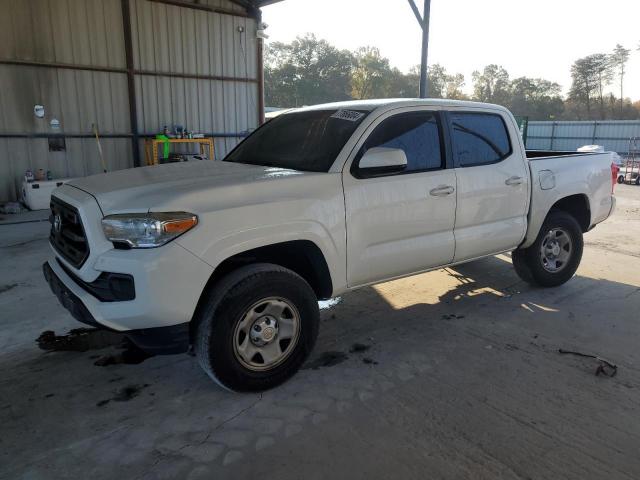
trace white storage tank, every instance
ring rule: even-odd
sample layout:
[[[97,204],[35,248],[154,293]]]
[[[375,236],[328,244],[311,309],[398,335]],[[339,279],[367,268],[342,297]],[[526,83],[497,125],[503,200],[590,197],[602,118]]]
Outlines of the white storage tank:
[[[49,208],[51,193],[57,188],[67,182],[73,180],[73,178],[65,178],[47,181],[38,181],[38,180],[30,182],[25,178],[22,185],[22,202],[31,210],[43,210]]]

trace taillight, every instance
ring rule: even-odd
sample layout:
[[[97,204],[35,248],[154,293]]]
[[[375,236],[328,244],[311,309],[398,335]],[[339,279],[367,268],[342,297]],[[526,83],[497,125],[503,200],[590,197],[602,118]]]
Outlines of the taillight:
[[[612,195],[614,192],[614,188],[617,182],[617,179],[620,168],[619,166],[612,162],[611,165],[611,175],[612,185],[611,189],[612,191]]]

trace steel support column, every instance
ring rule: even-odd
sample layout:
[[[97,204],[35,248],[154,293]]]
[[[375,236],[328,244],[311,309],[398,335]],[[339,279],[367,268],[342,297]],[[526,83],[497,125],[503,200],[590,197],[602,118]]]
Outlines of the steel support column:
[[[427,72],[428,45],[429,39],[430,7],[431,0],[424,0],[424,8],[422,17],[414,1],[415,0],[408,0],[414,14],[421,28],[422,32],[421,68],[420,77],[419,94],[420,98],[426,98],[428,89]]]
[[[264,83],[264,42],[262,38],[257,38],[257,61],[258,89],[257,95],[258,97],[258,125],[262,125],[265,121],[265,106]]]
[[[121,0],[122,17],[123,25],[127,80],[130,121],[130,126],[132,134],[132,152],[134,167],[141,167],[140,158],[139,136],[137,118],[137,105],[135,89],[135,79],[132,40],[132,32],[131,23],[130,4],[130,0]]]
[[[261,36],[257,36],[256,41],[257,82],[257,111],[258,126],[262,125],[265,121],[265,97],[264,92],[265,88],[264,81],[264,41]],[[262,11],[258,8],[248,8],[249,13],[255,20],[257,29],[261,29],[262,19]]]

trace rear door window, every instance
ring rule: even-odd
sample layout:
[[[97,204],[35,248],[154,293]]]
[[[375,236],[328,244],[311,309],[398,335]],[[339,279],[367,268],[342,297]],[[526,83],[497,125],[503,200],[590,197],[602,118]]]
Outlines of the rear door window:
[[[512,151],[508,132],[501,115],[484,113],[453,112],[449,114],[451,125],[454,155],[458,166],[467,167],[489,164],[498,162],[510,155]]]

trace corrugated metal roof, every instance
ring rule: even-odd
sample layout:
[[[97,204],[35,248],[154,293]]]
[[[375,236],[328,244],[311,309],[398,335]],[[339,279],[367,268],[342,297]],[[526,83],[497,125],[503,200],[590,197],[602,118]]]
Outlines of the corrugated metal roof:
[[[232,2],[245,7],[250,6],[260,8],[272,4],[280,2],[284,0],[231,0]]]

